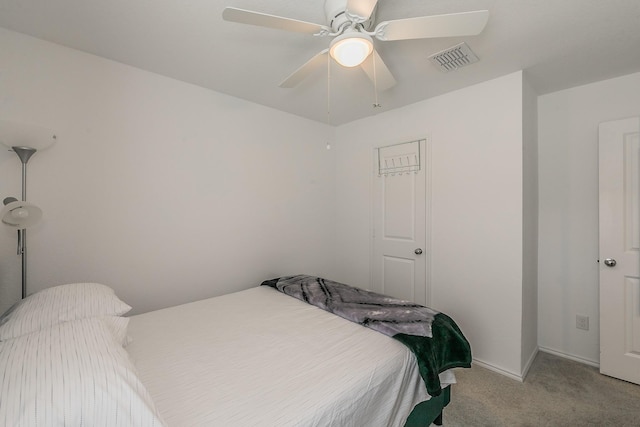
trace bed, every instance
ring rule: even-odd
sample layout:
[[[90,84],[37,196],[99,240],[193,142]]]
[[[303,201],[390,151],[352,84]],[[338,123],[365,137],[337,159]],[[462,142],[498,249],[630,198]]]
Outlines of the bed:
[[[469,352],[442,364],[445,368],[431,379],[437,382],[438,392],[427,393],[424,369],[417,361],[416,351],[399,340],[312,304],[283,292],[275,284],[288,276],[244,291],[129,317],[122,317],[128,307],[100,285],[90,284],[101,291],[114,307],[100,300],[84,312],[58,314],[38,323],[30,319],[20,331],[12,320],[21,307],[9,311],[0,320],[0,422],[4,425],[207,426],[398,426],[415,427],[441,423],[442,410],[450,401],[450,385],[455,383],[454,366],[470,366],[470,352],[466,339],[462,344]],[[53,374],[49,372],[52,360],[63,360],[63,367]],[[102,362],[103,353],[114,353],[117,362]],[[325,285],[328,281],[310,276],[294,276]],[[75,295],[70,305],[84,305],[80,301],[91,297]],[[75,290],[82,293],[87,284],[76,284]],[[93,372],[97,360],[106,365]],[[43,356],[42,345],[54,353]],[[104,337],[108,345],[97,344]],[[59,295],[49,300],[61,301]]]

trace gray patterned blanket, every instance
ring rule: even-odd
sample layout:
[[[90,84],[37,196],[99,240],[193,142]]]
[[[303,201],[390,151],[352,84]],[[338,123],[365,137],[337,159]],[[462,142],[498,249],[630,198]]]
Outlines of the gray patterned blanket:
[[[298,275],[266,280],[262,285],[270,286],[286,294],[316,306],[334,314],[377,331],[400,341],[409,347],[416,356],[421,375],[431,396],[439,396],[441,389],[438,374],[453,367],[470,367],[471,359],[471,350],[468,342],[454,321],[444,314],[420,305],[317,277],[304,275]]]

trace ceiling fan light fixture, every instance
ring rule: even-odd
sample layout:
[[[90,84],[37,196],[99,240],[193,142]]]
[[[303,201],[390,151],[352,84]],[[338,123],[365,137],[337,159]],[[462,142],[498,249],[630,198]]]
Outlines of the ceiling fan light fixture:
[[[337,37],[331,42],[330,49],[330,54],[333,59],[341,65],[347,67],[354,67],[363,63],[366,58],[370,55],[373,50],[373,43],[371,37],[366,34],[358,32],[348,32]]]

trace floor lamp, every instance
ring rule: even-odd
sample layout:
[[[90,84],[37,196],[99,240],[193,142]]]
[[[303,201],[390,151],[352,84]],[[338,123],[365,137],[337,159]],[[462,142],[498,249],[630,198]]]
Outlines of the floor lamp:
[[[0,141],[18,155],[22,165],[22,200],[18,200],[14,197],[8,197],[3,200],[4,206],[0,212],[0,217],[2,224],[18,229],[18,246],[17,253],[21,256],[22,268],[22,298],[27,297],[27,250],[26,229],[36,225],[42,217],[42,210],[36,206],[26,201],[27,175],[27,164],[29,160],[35,153],[51,146],[56,140],[56,135],[51,131],[42,127],[4,120],[0,120]]]

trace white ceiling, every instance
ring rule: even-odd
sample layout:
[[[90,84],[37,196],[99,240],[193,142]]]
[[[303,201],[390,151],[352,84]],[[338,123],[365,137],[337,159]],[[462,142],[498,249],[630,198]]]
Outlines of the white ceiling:
[[[0,26],[264,105],[322,122],[327,122],[327,69],[323,67],[294,89],[278,88],[281,81],[315,54],[328,46],[330,39],[222,21],[222,11],[225,5],[324,24],[324,0],[0,0]],[[640,71],[640,0],[378,0],[377,21],[485,9],[491,11],[488,25],[480,36],[386,42],[375,41],[377,49],[398,81],[395,87],[378,95],[382,108],[374,109],[374,87],[362,70],[331,66],[330,123],[337,125],[415,102],[479,82],[524,69],[537,92],[542,94],[595,81]],[[454,72],[442,73],[427,60],[429,55],[454,45],[465,40],[481,61]]]

